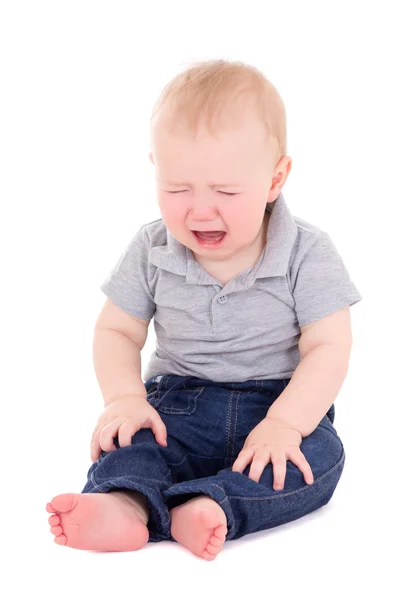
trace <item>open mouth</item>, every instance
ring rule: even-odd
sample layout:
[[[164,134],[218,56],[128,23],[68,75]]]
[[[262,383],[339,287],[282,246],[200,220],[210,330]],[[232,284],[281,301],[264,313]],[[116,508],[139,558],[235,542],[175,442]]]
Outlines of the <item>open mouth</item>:
[[[222,231],[207,232],[193,231],[192,232],[196,239],[198,243],[202,246],[211,246],[213,247],[218,246],[222,243],[226,236],[226,232]]]

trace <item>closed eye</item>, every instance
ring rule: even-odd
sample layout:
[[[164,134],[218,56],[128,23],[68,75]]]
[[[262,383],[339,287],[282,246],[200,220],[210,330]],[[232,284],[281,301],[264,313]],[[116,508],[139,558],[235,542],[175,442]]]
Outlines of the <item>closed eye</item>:
[[[232,196],[237,195],[237,193],[230,193],[222,191],[218,191],[218,193],[225,195]],[[182,193],[188,190],[181,190],[179,191],[167,191],[167,193],[174,194]]]

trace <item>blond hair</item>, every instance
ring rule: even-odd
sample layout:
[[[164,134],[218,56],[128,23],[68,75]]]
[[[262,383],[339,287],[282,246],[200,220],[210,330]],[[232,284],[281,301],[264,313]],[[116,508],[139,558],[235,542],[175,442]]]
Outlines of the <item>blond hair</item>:
[[[170,131],[178,125],[182,124],[192,132],[196,132],[200,122],[204,118],[209,131],[213,134],[216,130],[213,126],[222,127],[227,123],[230,116],[236,116],[250,105],[265,125],[267,141],[274,144],[277,158],[287,154],[286,127],[286,114],[284,104],[277,90],[261,71],[253,66],[237,61],[217,59],[192,63],[189,67],[174,77],[163,89],[154,106],[151,118],[152,125],[157,114],[165,106],[168,110],[168,117],[162,112],[162,117],[170,123]]]

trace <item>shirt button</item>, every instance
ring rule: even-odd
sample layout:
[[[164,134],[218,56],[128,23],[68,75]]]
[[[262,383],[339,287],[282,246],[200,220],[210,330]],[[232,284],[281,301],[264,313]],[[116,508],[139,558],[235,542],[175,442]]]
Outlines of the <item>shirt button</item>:
[[[225,295],[218,297],[218,303],[223,304],[225,304],[226,303],[228,299],[226,295]]]

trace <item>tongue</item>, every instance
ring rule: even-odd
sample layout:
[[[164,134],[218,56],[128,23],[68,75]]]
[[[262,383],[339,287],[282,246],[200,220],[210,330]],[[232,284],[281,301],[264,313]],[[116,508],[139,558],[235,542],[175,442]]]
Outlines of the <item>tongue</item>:
[[[197,232],[197,235],[201,238],[207,240],[216,241],[224,235],[224,231],[216,231],[212,232]]]

